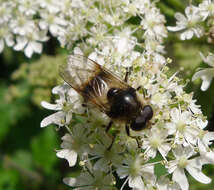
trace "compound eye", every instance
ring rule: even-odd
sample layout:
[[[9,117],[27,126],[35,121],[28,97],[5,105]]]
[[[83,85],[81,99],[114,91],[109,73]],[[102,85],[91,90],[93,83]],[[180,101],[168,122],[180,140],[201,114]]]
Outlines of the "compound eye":
[[[144,106],[142,111],[140,115],[133,121],[132,122],[130,126],[132,130],[138,131],[143,129],[147,127],[146,126],[147,121],[149,121],[153,116],[153,111],[151,107],[152,106],[147,105],[145,106]]]
[[[143,107],[143,114],[147,122],[149,120],[153,117],[153,111],[151,107],[152,106],[147,105]]]
[[[132,122],[130,126],[132,130],[139,131],[145,128],[146,126],[146,122],[145,117],[141,115],[142,116],[139,116]]]
[[[107,97],[110,101],[112,98],[113,97],[118,94],[119,90],[120,89],[114,88],[113,88],[109,89],[109,91],[107,93]]]

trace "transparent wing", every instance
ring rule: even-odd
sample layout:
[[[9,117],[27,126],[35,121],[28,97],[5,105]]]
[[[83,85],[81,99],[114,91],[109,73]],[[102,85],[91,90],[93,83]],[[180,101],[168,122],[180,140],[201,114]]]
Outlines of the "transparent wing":
[[[81,55],[70,55],[66,64],[60,65],[59,70],[59,74],[64,80],[66,82],[84,97],[86,101],[88,101],[95,105],[102,111],[106,113],[110,110],[110,105],[107,99],[107,93],[110,88],[118,88],[122,89],[131,88],[128,84],[124,82],[117,76],[113,74],[105,68],[93,61]]]
[[[68,62],[59,66],[59,73],[60,75],[64,80],[66,82],[73,88],[79,92],[79,90],[83,90],[82,89],[86,83],[92,79],[101,68],[100,69],[100,65],[93,61],[81,55],[70,55],[68,58]]]

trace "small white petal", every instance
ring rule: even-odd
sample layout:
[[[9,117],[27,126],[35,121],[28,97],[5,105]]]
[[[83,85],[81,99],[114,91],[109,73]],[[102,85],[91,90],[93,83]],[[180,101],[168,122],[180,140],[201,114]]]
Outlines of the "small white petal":
[[[83,54],[82,50],[78,47],[75,47],[74,50],[74,54],[76,54],[83,55]],[[90,59],[94,60],[94,59],[89,56]],[[95,53],[95,52],[94,51],[94,53]]]
[[[65,115],[63,112],[59,111],[60,112],[57,112],[43,119],[40,124],[40,127],[45,127],[51,124],[56,124],[60,126],[62,126],[61,121],[64,119]]]
[[[183,190],[188,190],[189,188],[189,184],[183,169],[177,168],[174,172],[172,177],[173,181],[177,182],[181,188]]]
[[[168,171],[170,174],[174,172],[177,168],[177,161],[175,160],[173,160],[169,162]]]
[[[42,30],[46,30],[48,27],[48,23],[45,22],[45,21],[41,21],[40,20],[39,25]]]
[[[64,93],[68,92],[68,91],[70,88],[71,87],[67,84],[63,84],[65,85],[60,85],[56,86],[52,89],[52,93],[55,94],[59,94],[63,96],[64,98]]]
[[[144,165],[144,167],[142,169],[142,173],[146,173],[153,174],[154,172],[154,166],[152,165]]]
[[[184,113],[183,111],[181,115],[183,122],[184,120],[186,124],[189,124],[191,121],[190,117],[191,119],[191,113],[188,111],[184,111]]]
[[[214,55],[211,53],[209,53],[207,57],[205,62],[211,67],[214,67]]]
[[[66,115],[65,123],[66,121],[66,123],[70,123],[70,122],[73,117],[72,111],[69,111]]]
[[[185,26],[177,26],[171,27],[173,26],[169,26],[166,28],[170,31],[175,32],[185,29]]]
[[[40,54],[42,51],[42,44],[38,42],[34,42],[36,41],[32,42],[33,49],[35,52]]]
[[[7,35],[9,36],[6,36],[5,40],[7,45],[10,47],[14,45],[14,43],[13,36],[11,35]]]
[[[207,76],[207,78],[203,80],[201,87],[202,92],[203,91],[206,91],[209,87],[211,83],[213,76],[209,76],[211,77]]]
[[[192,30],[188,30],[184,32],[180,35],[180,39],[183,40],[188,40],[192,38],[194,34]]]
[[[213,143],[211,142],[210,141],[214,140],[214,132],[208,132],[204,135],[203,142],[207,145],[209,145]]]
[[[25,38],[17,38],[17,43],[14,47],[14,50],[19,51],[23,49],[26,45],[27,43],[27,39]]]
[[[54,24],[50,25],[49,29],[51,34],[54,36],[55,36],[59,33],[60,29],[61,28],[57,25]]]
[[[103,158],[99,159],[94,165],[94,168],[95,170],[106,171],[107,173],[108,169],[108,162],[104,159]]]
[[[206,68],[208,69],[204,69],[197,72],[193,75],[192,80],[194,80],[198,78],[201,78],[203,80],[201,88],[202,91],[206,91],[209,87],[214,76],[214,69],[212,68]]]
[[[41,104],[41,106],[47,109],[52,110],[61,110],[62,109],[61,105],[57,104],[51,104],[45,101],[42,101]]]
[[[71,167],[75,165],[77,160],[77,153],[75,151],[67,149],[63,149],[63,150],[57,152],[57,157],[66,159],[69,163],[70,168]]]
[[[188,166],[187,164],[186,169],[192,177],[196,179],[198,181],[202,183],[207,184],[211,182],[211,179],[201,172],[202,171],[197,168],[191,167],[189,164]]]
[[[162,176],[161,176],[158,181],[157,185],[157,189],[160,190],[168,190],[169,188],[168,187],[169,179]]]
[[[184,15],[178,12],[176,13],[175,14],[175,18],[179,21],[185,23],[187,19],[186,18]]]
[[[138,190],[144,190],[144,183],[141,177],[142,176],[137,176],[139,177],[130,178],[129,181],[129,187],[136,188]]]
[[[200,28],[193,28],[192,30],[193,30],[195,34],[199,39],[203,34],[203,30]]]
[[[214,164],[214,152],[210,151],[209,152],[205,152],[201,153],[202,159],[203,157],[202,163],[205,164]]]
[[[66,185],[73,186],[75,185],[77,181],[76,178],[72,178],[66,177],[68,178],[63,178],[63,181]]]
[[[4,42],[1,38],[0,43],[0,53],[3,51],[4,47]]]
[[[171,145],[166,143],[165,143],[161,145],[158,149],[161,155],[164,157],[167,155],[171,148]]]
[[[171,116],[173,121],[176,122],[180,120],[180,112],[177,108],[173,108],[170,113]]]
[[[66,26],[67,25],[67,21],[58,17],[55,18],[55,23],[57,23],[59,25]]]
[[[208,62],[207,58],[202,54],[204,53],[199,52],[200,55],[203,61],[206,63]]]
[[[117,169],[117,172],[118,176],[122,179],[128,176],[128,168],[120,167]]]
[[[24,51],[25,55],[29,58],[32,56],[33,52],[33,47],[31,42],[30,41]]]
[[[176,125],[173,123],[167,123],[165,127],[168,131],[168,134],[171,135],[176,133]]]
[[[157,150],[153,148],[149,148],[149,149],[146,154],[150,157],[153,158],[156,156]]]

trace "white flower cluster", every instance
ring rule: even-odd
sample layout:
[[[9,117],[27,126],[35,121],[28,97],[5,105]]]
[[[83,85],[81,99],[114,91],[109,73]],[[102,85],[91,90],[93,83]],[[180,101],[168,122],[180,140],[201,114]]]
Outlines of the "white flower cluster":
[[[49,40],[48,33],[57,38],[63,47],[71,48],[75,41],[81,40],[85,46],[93,47],[94,48],[100,45],[100,41],[107,40],[113,36],[113,43],[117,43],[118,53],[124,54],[131,49],[137,42],[134,36],[130,42],[126,38],[138,30],[145,31],[140,33],[145,40],[145,45],[147,49],[153,52],[164,52],[163,48],[161,45],[163,38],[167,36],[167,32],[164,26],[165,20],[158,9],[148,0],[128,0],[124,1],[120,0],[114,1],[84,0],[63,0],[59,1],[55,0],[26,0],[4,1],[4,0],[0,2],[0,54],[6,45],[13,48],[18,51],[23,50],[27,57],[31,57],[33,53],[42,53],[42,42]],[[137,24],[131,24],[130,17],[137,17],[141,19],[141,23]],[[129,25],[129,27],[124,28],[125,23]],[[139,42],[138,46],[143,46]],[[111,51],[106,49],[105,52],[107,51]]]
[[[183,31],[180,36],[181,41],[182,40],[187,40],[191,39],[194,35],[199,38],[203,36],[203,35],[207,35],[206,30],[203,24],[201,23],[206,23],[206,26],[210,28],[211,29],[214,27],[213,19],[214,13],[214,2],[211,0],[204,0],[197,6],[195,6],[191,4],[185,9],[185,15],[179,12],[175,14],[176,22],[176,26],[174,27],[168,27],[168,30],[173,31]],[[211,31],[210,29],[211,34],[210,34],[212,37],[212,29]]]
[[[204,0],[197,6],[195,6],[191,4],[185,9],[185,15],[179,12],[175,14],[176,22],[176,26],[172,27],[171,26],[167,27],[168,30],[174,32],[179,31],[183,31],[180,35],[180,39],[183,40],[187,40],[192,39],[194,35],[199,38],[206,36],[209,43],[213,43],[214,41],[214,24],[213,20],[214,12],[214,1],[210,0]],[[201,88],[204,91],[208,89],[214,76],[214,72],[213,68],[209,68],[207,69],[203,69],[195,73],[195,74],[192,79],[193,80],[200,78],[203,80]],[[211,53],[210,52],[206,59],[201,53],[201,56],[204,62],[208,64],[209,66],[214,67],[213,64],[213,54]]]
[[[61,149],[57,151],[57,156],[66,159],[71,167],[78,165],[82,168],[78,177],[68,177],[64,179],[65,183],[77,190],[108,190],[117,189],[119,179],[122,190],[127,186],[135,190],[147,190],[151,189],[166,190],[189,190],[189,185],[185,170],[200,183],[210,183],[211,179],[202,173],[203,164],[214,164],[214,153],[209,146],[214,138],[214,133],[203,130],[205,129],[207,122],[192,95],[184,92],[183,87],[175,74],[168,78],[166,74],[168,69],[166,65],[170,60],[164,58],[163,38],[167,37],[167,32],[164,25],[165,21],[164,17],[150,0],[105,1],[85,0],[62,1],[64,6],[56,6],[50,1],[40,1],[41,8],[55,14],[55,18],[62,18],[67,21],[67,25],[59,25],[55,20],[53,25],[40,22],[40,27],[48,28],[50,32],[57,31],[55,36],[59,39],[61,45],[71,47],[76,40],[77,44],[74,53],[85,54],[95,61],[123,77],[127,68],[131,70],[128,82],[134,88],[142,86],[138,93],[138,97],[146,104],[151,106],[154,112],[153,117],[148,124],[148,128],[138,132],[131,131],[131,138],[126,134],[125,127],[119,123],[114,123],[110,133],[105,133],[105,127],[110,120],[105,114],[94,108],[85,108],[81,96],[67,84],[60,85],[53,89],[53,93],[60,96],[54,105],[43,101],[42,106],[57,112],[45,118],[41,123],[41,128],[53,123],[61,127],[65,126],[68,132],[62,137]],[[132,17],[140,20],[136,25],[132,21]],[[113,134],[116,139],[111,147]],[[44,13],[43,18],[48,15]]]
[[[211,179],[201,172],[203,164],[214,164],[214,153],[209,147],[210,141],[214,139],[214,133],[203,130],[207,124],[206,120],[203,116],[199,107],[192,98],[192,94],[186,94],[183,90],[183,86],[179,85],[178,78],[174,75],[168,79],[165,73],[168,67],[163,66],[161,70],[154,74],[151,73],[145,60],[146,54],[141,54],[133,61],[134,67],[129,83],[133,86],[137,84],[142,84],[146,93],[139,92],[139,97],[144,99],[145,103],[152,106],[154,114],[148,129],[138,132],[131,131],[131,136],[137,137],[139,145],[132,137],[127,136],[124,126],[117,123],[113,124],[114,129],[119,131],[116,136],[115,142],[110,150],[109,147],[113,140],[106,134],[104,126],[108,124],[109,118],[98,110],[82,107],[82,102],[80,96],[71,88],[66,84],[54,88],[53,92],[59,95],[60,99],[53,105],[42,101],[42,105],[48,109],[54,109],[59,111],[47,117],[41,123],[41,127],[44,127],[51,123],[66,127],[68,131],[62,138],[61,150],[57,150],[57,156],[66,159],[71,167],[78,164],[82,167],[82,172],[77,178],[65,178],[63,182],[77,189],[114,189],[116,182],[115,176],[125,180],[121,188],[128,184],[130,188],[141,190],[155,188],[162,190],[172,189],[177,190],[188,190],[189,186],[185,170],[198,181],[202,183],[210,183]],[[157,170],[162,167],[165,166],[165,172],[162,176],[158,176]]]

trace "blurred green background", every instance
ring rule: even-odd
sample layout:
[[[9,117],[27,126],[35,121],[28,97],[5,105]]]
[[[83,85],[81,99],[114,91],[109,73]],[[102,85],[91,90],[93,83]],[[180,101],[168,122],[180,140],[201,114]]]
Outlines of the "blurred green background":
[[[57,64],[66,61],[67,52],[59,47],[58,42],[52,37],[44,46],[42,55],[34,55],[31,59],[27,59],[22,52],[16,52],[6,47],[0,57],[1,70],[0,75],[0,190],[23,190],[27,189],[38,190],[49,189],[58,190],[71,189],[63,184],[62,180],[72,169],[68,167],[68,163],[65,161],[56,157],[55,150],[60,148],[60,138],[64,132],[57,132],[55,125],[40,129],[40,120],[54,112],[41,108],[40,103],[42,99],[50,102],[54,102],[54,98],[51,94],[51,88],[62,82],[57,73]],[[190,41],[182,42],[179,40],[178,36],[171,33],[165,43],[167,54],[173,61],[170,65],[170,73],[181,70],[178,75],[184,79],[184,83],[188,82],[198,67],[207,67],[201,60],[198,52],[212,52],[213,44],[208,44],[206,39],[194,39]],[[200,79],[194,83],[190,82],[186,87],[186,91],[190,92],[194,91],[194,96],[202,107],[203,112],[211,122],[214,120],[214,81],[206,92],[200,91]],[[166,12],[167,25],[174,25],[174,20],[173,16],[176,11],[183,11],[186,4],[174,4],[172,0],[158,2],[158,5],[165,14]],[[190,177],[190,190],[201,190],[205,188],[208,190],[214,190],[214,181],[209,185],[200,184]],[[214,166],[209,165],[204,167],[203,172],[214,180]],[[214,130],[214,124],[210,122],[209,126],[209,130]]]

